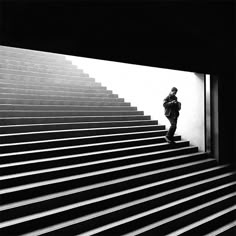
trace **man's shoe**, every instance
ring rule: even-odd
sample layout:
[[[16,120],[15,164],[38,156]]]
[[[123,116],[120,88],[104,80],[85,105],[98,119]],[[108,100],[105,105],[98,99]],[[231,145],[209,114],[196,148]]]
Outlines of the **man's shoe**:
[[[172,143],[172,141],[166,136],[165,135],[165,139],[168,143]]]

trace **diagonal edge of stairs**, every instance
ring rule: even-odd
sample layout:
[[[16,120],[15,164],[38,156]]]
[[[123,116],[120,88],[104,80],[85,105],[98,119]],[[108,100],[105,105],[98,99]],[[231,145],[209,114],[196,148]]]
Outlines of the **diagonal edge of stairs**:
[[[179,135],[175,136],[176,145],[167,144],[164,139],[166,129],[141,111],[112,92],[66,60],[64,55],[0,46],[0,125],[1,208],[0,234],[5,235],[123,235],[177,235],[202,234],[217,235],[226,232],[232,232],[235,228],[235,172],[230,165],[217,165],[216,161],[203,152],[199,152],[197,147],[190,145],[190,141],[183,141]]]

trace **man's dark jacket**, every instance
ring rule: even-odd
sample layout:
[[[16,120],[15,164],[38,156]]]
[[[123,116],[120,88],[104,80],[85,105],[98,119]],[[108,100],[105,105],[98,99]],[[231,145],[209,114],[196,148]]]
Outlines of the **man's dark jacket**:
[[[179,115],[179,111],[181,108],[181,103],[177,101],[177,97],[174,95],[168,95],[164,100],[163,105],[165,109],[165,116],[168,117],[178,117]]]

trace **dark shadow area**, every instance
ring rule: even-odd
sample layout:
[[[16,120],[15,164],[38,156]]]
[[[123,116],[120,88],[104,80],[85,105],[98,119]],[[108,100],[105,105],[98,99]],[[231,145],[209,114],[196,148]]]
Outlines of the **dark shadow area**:
[[[217,75],[219,82],[219,110],[220,152],[224,159],[232,162],[236,155],[235,144],[235,118],[233,105],[235,101],[235,75],[234,71],[235,63],[235,2],[230,0],[183,1],[177,0],[168,1],[160,0],[96,0],[39,0],[30,1],[26,0],[0,0],[0,45],[32,49],[78,56],[152,66],[173,69],[184,70]]]

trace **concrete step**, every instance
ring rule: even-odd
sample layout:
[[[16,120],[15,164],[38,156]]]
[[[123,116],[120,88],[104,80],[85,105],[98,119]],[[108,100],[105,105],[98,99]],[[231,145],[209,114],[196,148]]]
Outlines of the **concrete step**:
[[[68,116],[60,117],[56,116],[54,117],[12,117],[0,118],[0,124],[1,126],[10,125],[20,125],[37,124],[41,124],[60,123],[64,123],[85,122],[95,122],[116,121],[128,121],[135,120],[146,121],[151,119],[150,116],[136,115],[134,116]],[[120,106],[109,107],[106,106],[102,107],[98,107],[100,108],[94,107],[82,107],[76,107],[76,109],[81,110],[91,110],[95,111],[97,110],[101,110],[101,109],[105,111],[107,110],[116,111],[136,110],[135,107],[133,109],[127,106],[123,106],[119,107]],[[52,110],[57,110],[53,108],[52,106]]]
[[[74,203],[76,198],[76,203],[81,202],[80,207],[87,207],[86,213],[84,212],[81,214],[87,214],[92,210],[90,206],[97,204],[99,204],[100,208],[105,205],[104,203],[108,204],[112,206],[121,204],[125,197],[127,203],[131,198],[133,201],[137,199],[141,196],[146,197],[165,191],[170,190],[171,186],[175,186],[174,189],[179,188],[191,184],[192,189],[195,185],[198,188],[201,183],[202,187],[210,182],[211,186],[216,183],[221,184],[230,179],[232,173],[224,173],[229,169],[225,166],[219,166],[195,172],[174,178],[169,178],[163,181],[157,181],[137,187],[132,188],[123,191],[119,191],[115,193],[102,195],[100,197],[96,196],[91,196],[88,200],[88,197],[85,199],[79,188],[57,193],[44,196],[40,198],[35,198],[23,201],[15,201],[14,203],[5,205],[0,207],[0,213],[4,216],[3,221],[10,220],[14,218],[20,217],[24,217],[31,214],[32,215],[39,211],[44,212],[53,208],[57,208]],[[184,156],[168,158],[161,160],[164,164],[165,161],[169,166],[168,161],[172,160],[177,162],[181,159],[186,159],[190,158],[190,155],[186,155]],[[198,154],[193,154],[193,158],[197,159]]]
[[[76,138],[61,139],[49,140],[37,141],[22,143],[0,144],[0,149],[1,155],[7,154],[8,156],[10,153],[17,152],[34,151],[41,150],[45,150],[53,148],[55,149],[58,148],[73,146],[89,147],[92,146],[101,146],[101,144],[105,144],[112,147],[116,148],[132,146],[133,144],[136,145],[137,143],[148,144],[146,143],[153,144],[165,143],[165,140],[163,136],[157,137],[151,135],[156,133],[152,132],[149,137],[147,133],[146,136],[143,132],[139,132],[141,133],[114,135],[107,135],[90,137]],[[182,136],[177,135],[174,138],[175,141],[180,141]],[[98,142],[94,142],[95,139]]]
[[[65,75],[55,74],[47,73],[43,73],[31,71],[16,70],[12,69],[8,69],[0,68],[0,73],[3,74],[19,75],[26,76],[42,77],[44,78],[65,79],[76,80],[76,79],[81,77],[82,78],[88,78],[88,80],[90,79],[88,74],[84,73],[80,73],[80,75],[69,75],[71,76]]]
[[[104,181],[105,176],[110,180],[119,174],[120,177],[129,175],[126,170],[130,168],[136,173],[143,173],[143,166],[147,170],[151,171],[154,168],[160,168],[160,164],[159,161],[153,160],[145,160],[129,159],[126,164],[124,160],[117,163],[111,162],[98,165],[92,165],[88,163],[92,159],[96,152],[98,156],[104,154],[104,159],[114,153],[114,157],[124,157],[124,155],[130,154],[130,150],[135,148],[139,149],[133,154],[137,154],[145,153],[144,148],[148,152],[167,150],[172,147],[166,144],[148,145],[143,145],[139,147],[135,146],[116,149],[111,147],[106,150],[101,151],[97,145],[89,148],[76,147],[60,148],[61,155],[72,155],[76,153],[77,157],[83,159],[83,162],[74,160],[76,162],[66,164],[55,160],[58,156],[54,158],[55,164],[51,167],[46,167],[45,163],[38,162],[38,168],[35,164],[31,170],[29,166],[31,163],[26,164],[27,156],[30,152],[22,153],[12,153],[11,156],[6,157],[2,157],[3,159],[13,157],[21,159],[25,158],[24,164],[27,169],[25,170],[22,162],[18,162],[7,165],[2,165],[3,173],[1,170],[1,189],[22,185],[30,184],[35,182],[67,177],[77,175],[78,173],[87,175],[89,173],[89,180],[85,179],[90,183]],[[31,153],[31,160],[37,160],[45,157],[44,155],[40,158],[39,155],[45,153],[40,150],[37,152]],[[175,146],[177,148],[186,147],[189,143],[185,141],[178,141]],[[100,174],[95,179],[90,177],[92,172],[95,176],[99,171]],[[49,150],[47,158],[53,158]],[[88,157],[89,161],[85,161],[86,157]],[[100,172],[104,172],[104,175],[100,176],[101,174]],[[177,163],[172,162],[172,166]],[[125,154],[125,150],[127,150],[127,154]],[[18,172],[14,172],[15,169]],[[98,179],[101,177],[101,180]]]
[[[80,106],[102,106],[100,107],[107,106],[131,106],[131,104],[127,102],[124,102],[124,99],[118,99],[114,100],[108,99],[102,99],[104,100],[99,99],[93,100],[95,99],[90,99],[88,102],[87,99],[83,99],[83,101],[73,100],[62,100],[62,97],[61,99],[53,100],[53,98],[46,100],[48,99],[42,99],[40,100],[36,98],[35,99],[25,98],[20,99],[14,98],[0,98],[0,103],[3,104],[16,104],[21,105],[19,104],[26,105],[50,105],[55,106],[62,105],[66,105],[71,106],[69,105]]]
[[[236,226],[236,220],[235,222],[231,222],[234,218],[235,220],[236,212],[236,205],[232,205],[234,206],[229,206],[229,207],[206,217],[202,219],[198,219],[198,221],[196,221],[184,227],[177,230],[172,233],[168,234],[168,236],[172,236],[185,235],[185,236],[190,235],[206,235],[206,233],[213,236],[218,234],[223,235],[233,236],[235,234],[230,234],[229,230]],[[216,229],[215,231],[216,225],[220,228],[216,232]],[[210,231],[213,230],[213,232]]]
[[[133,120],[129,121],[110,121],[88,122],[78,122],[62,123],[36,124],[14,125],[8,125],[0,126],[0,134],[22,133],[30,132],[45,131],[61,130],[86,129],[100,128],[107,127],[121,127],[138,126],[153,125],[157,125],[158,123],[157,121],[151,120]],[[162,130],[166,127],[162,126]]]
[[[220,227],[218,225],[217,229],[215,229],[216,227],[211,232],[206,234],[205,236],[231,236],[235,235],[236,231],[236,220],[234,220],[233,219],[235,219],[235,215],[236,213],[232,213],[234,214],[226,217],[229,219],[231,219],[233,220],[233,221]],[[229,212],[231,213],[233,209],[232,210],[230,209],[231,210],[225,213],[227,214]],[[222,223],[222,220],[221,221]]]
[[[78,213],[81,214],[81,210],[76,207],[74,203],[73,207],[72,205],[71,205],[64,207],[64,212],[61,211],[63,211],[62,209],[58,209],[52,213],[47,212],[47,222],[46,221],[45,217],[43,221],[39,222],[42,223],[40,227],[38,226],[40,228],[35,228],[38,229],[42,228],[42,226],[47,227],[49,221],[54,224],[54,223],[58,223],[62,221],[62,217],[65,223],[72,218],[76,221],[75,218],[80,220],[83,224],[83,221],[81,221],[81,218],[78,218]],[[158,204],[158,200],[156,195],[154,200],[149,197],[143,199],[139,199],[135,204],[135,201],[127,203],[120,205],[108,210],[100,212],[98,213],[105,215],[104,212],[108,213],[109,210],[113,210],[114,213],[114,208],[118,211],[126,211],[126,209],[124,205],[128,206],[127,205],[131,206],[132,203],[133,207],[133,211],[135,209],[134,205],[136,205],[136,210],[143,210],[143,208],[137,208],[137,205],[146,205],[146,208],[150,208],[152,207],[154,201],[157,205]],[[38,217],[34,215],[34,217],[30,219],[21,219],[21,222],[17,221],[17,226],[19,226],[19,224],[24,224],[29,223],[34,226],[34,222]],[[164,197],[164,199],[162,194],[162,202],[170,200],[170,198]],[[66,217],[66,215],[68,216],[68,211],[72,213],[72,215],[69,214],[70,216],[74,215],[72,216],[74,217]],[[173,193],[172,197],[175,197],[180,195],[174,194]],[[92,218],[86,216],[88,221]],[[4,224],[8,226],[10,226],[10,222],[7,223],[9,224]],[[107,215],[105,219],[106,221],[108,216]],[[90,226],[93,226],[93,224],[90,223]],[[25,227],[26,229],[26,225],[24,225],[24,229]],[[97,213],[97,218],[99,218],[98,215]],[[75,204],[78,206],[79,206],[79,204]],[[21,226],[20,228],[23,228],[22,225]],[[44,216],[45,214],[46,212],[44,212]],[[113,217],[109,219],[111,220]],[[100,219],[100,223],[101,225],[101,221]],[[185,192],[188,193],[188,191]],[[25,221],[28,220],[28,222]],[[120,215],[119,213],[118,216]],[[69,234],[64,234],[67,235]],[[113,235],[115,234],[110,234]]]
[[[2,57],[6,57],[15,58],[22,60],[26,59],[26,60],[43,62],[44,63],[48,62],[55,63],[64,63],[66,59],[65,55],[57,54],[55,55],[47,53],[41,53],[38,51],[27,51],[25,50],[17,51],[9,49],[5,49],[1,47],[0,50],[0,54]]]
[[[79,174],[80,173],[85,173],[87,167],[90,171],[100,169],[115,167],[120,163],[124,166],[127,161],[127,165],[136,162],[142,162],[143,160],[140,155],[148,152],[150,156],[146,157],[148,161],[153,161],[154,155],[152,157],[150,153],[169,150],[174,148],[176,149],[181,148],[180,152],[184,150],[188,152],[196,151],[197,148],[189,147],[189,142],[185,141],[177,141],[174,147],[166,143],[155,143],[148,140],[140,140],[135,142],[128,141],[124,142],[112,142],[96,144],[87,146],[85,145],[78,145],[63,147],[43,149],[33,150],[21,152],[16,152],[1,154],[1,169],[2,167],[1,175],[7,175],[37,170],[44,170],[52,168],[70,166],[81,167]],[[124,158],[123,155],[131,155],[132,150],[136,148],[137,149],[130,158]],[[110,164],[110,160],[106,158],[111,155],[114,162]],[[91,164],[80,165],[83,163],[87,163],[90,162]],[[173,152],[169,152],[170,156]],[[139,155],[138,158],[134,155]],[[90,166],[96,164],[95,166]]]
[[[69,110],[61,111],[63,110],[58,111],[36,110],[13,110],[15,111],[7,110],[1,110],[1,116],[4,117],[41,117],[60,116],[121,116],[144,115],[143,111],[95,111],[89,111]]]
[[[57,85],[63,86],[64,84],[67,86],[73,86],[71,85],[78,86],[101,86],[101,83],[97,83],[94,78],[77,76],[78,77],[60,76],[53,76],[49,74],[45,74],[44,76],[36,75],[37,74],[33,75],[28,74],[22,75],[19,73],[14,74],[12,71],[6,71],[6,74],[5,72],[0,70],[0,81],[2,82],[15,83],[24,83],[45,85],[54,86],[59,86]]]
[[[83,70],[65,70],[62,68],[58,69],[54,68],[41,68],[36,65],[32,64],[30,66],[13,64],[9,63],[1,63],[0,61],[0,67],[1,69],[16,70],[34,72],[41,73],[54,74],[70,76],[79,76],[84,73]]]
[[[83,72],[83,70],[82,69],[78,69],[76,65],[72,65],[70,61],[69,63],[66,59],[64,65],[55,65],[50,63],[46,64],[42,64],[42,62],[38,62],[26,61],[27,60],[22,61],[21,59],[13,58],[1,57],[1,54],[0,57],[0,63],[3,64],[9,64],[19,66],[27,66],[36,68],[41,69],[49,69],[62,70],[62,69],[67,72],[71,72],[78,71]]]
[[[116,94],[112,94],[112,91],[103,91],[103,93],[97,93],[93,91],[91,92],[77,91],[63,91],[62,87],[60,92],[58,89],[57,91],[55,90],[31,89],[13,88],[2,88],[1,86],[0,90],[0,94],[20,94],[39,95],[53,95],[66,96],[73,97],[80,96],[99,97],[105,97],[105,96],[109,97],[118,98],[118,95]]]
[[[144,185],[162,181],[166,181],[166,179],[173,178],[180,179],[184,175],[210,168],[215,167],[215,161],[211,160],[197,160],[189,163],[177,164],[173,166],[159,169],[154,169],[151,171],[141,172],[136,169],[137,165],[122,167],[116,169],[112,168],[91,173],[79,174],[63,178],[56,178],[50,181],[35,182],[34,184],[27,184],[16,187],[3,188],[1,192],[1,201],[2,207],[15,202],[28,201],[34,198],[38,198],[49,195],[58,193],[64,191],[70,191],[75,189],[81,193],[81,200],[88,200],[94,197],[104,196],[110,194],[131,189],[133,188],[140,187]],[[173,156],[178,151],[174,150],[172,153],[166,152],[168,158]],[[113,174],[113,171],[123,173],[121,176]],[[145,165],[140,164],[141,169],[145,168]],[[130,171],[133,169],[139,171]],[[168,187],[172,189],[173,185]],[[102,178],[106,178],[103,181]],[[188,155],[188,153],[183,155]],[[195,152],[193,151],[189,153]]]
[[[80,92],[97,93],[112,92],[111,90],[107,90],[107,88],[103,86],[98,85],[96,86],[68,85],[62,84],[64,85],[59,84],[51,85],[46,85],[43,83],[26,83],[23,81],[14,81],[14,83],[9,82],[1,80],[0,81],[0,87],[5,89],[9,88],[12,89],[16,88],[17,89],[30,89],[37,90],[62,91],[60,90],[71,92]]]
[[[117,221],[95,228],[96,223],[93,220],[93,229],[84,232],[80,235],[116,235],[117,233],[120,235],[138,235],[142,234],[149,235],[166,235],[181,223],[183,224],[187,224],[197,218],[202,218],[216,213],[221,211],[225,208],[231,207],[236,198],[234,191],[235,186],[235,182],[231,182],[188,196],[169,203],[160,205],[160,201],[155,205],[145,211],[142,207],[142,212],[129,217],[125,217]],[[69,233],[69,229],[65,229],[63,230],[54,231],[54,233],[62,234],[66,232]],[[79,233],[82,227],[83,226],[79,224],[80,230],[73,228],[73,233]]]
[[[4,46],[1,45],[0,47],[0,51],[2,54],[7,53],[14,53],[20,55],[18,56],[23,56],[25,55],[33,57],[33,56],[44,57],[57,60],[57,59],[61,59],[64,60],[65,56],[66,55],[54,53],[41,51],[28,49],[24,48],[18,48],[14,47]]]
[[[21,99],[25,100],[26,99],[36,99],[41,101],[44,100],[61,100],[74,101],[101,102],[107,102],[105,101],[112,102],[124,102],[124,99],[122,98],[118,98],[117,94],[116,96],[112,95],[114,97],[109,97],[109,94],[106,95],[108,96],[101,94],[93,94],[81,93],[77,93],[76,96],[70,95],[72,96],[60,95],[50,95],[52,94],[44,95],[32,94],[6,93],[0,93],[0,99],[17,99],[21,100]]]
[[[84,129],[64,130],[46,131],[36,132],[26,133],[4,134],[0,134],[0,140],[1,144],[14,143],[23,142],[38,141],[54,139],[58,139],[78,137],[84,137],[91,136],[115,134],[143,132],[154,131],[156,131],[155,135],[157,136],[161,136],[165,135],[167,131],[165,130],[161,130],[159,129],[163,127],[161,126],[156,125],[152,125],[148,126],[136,126],[122,127],[104,128]]]

